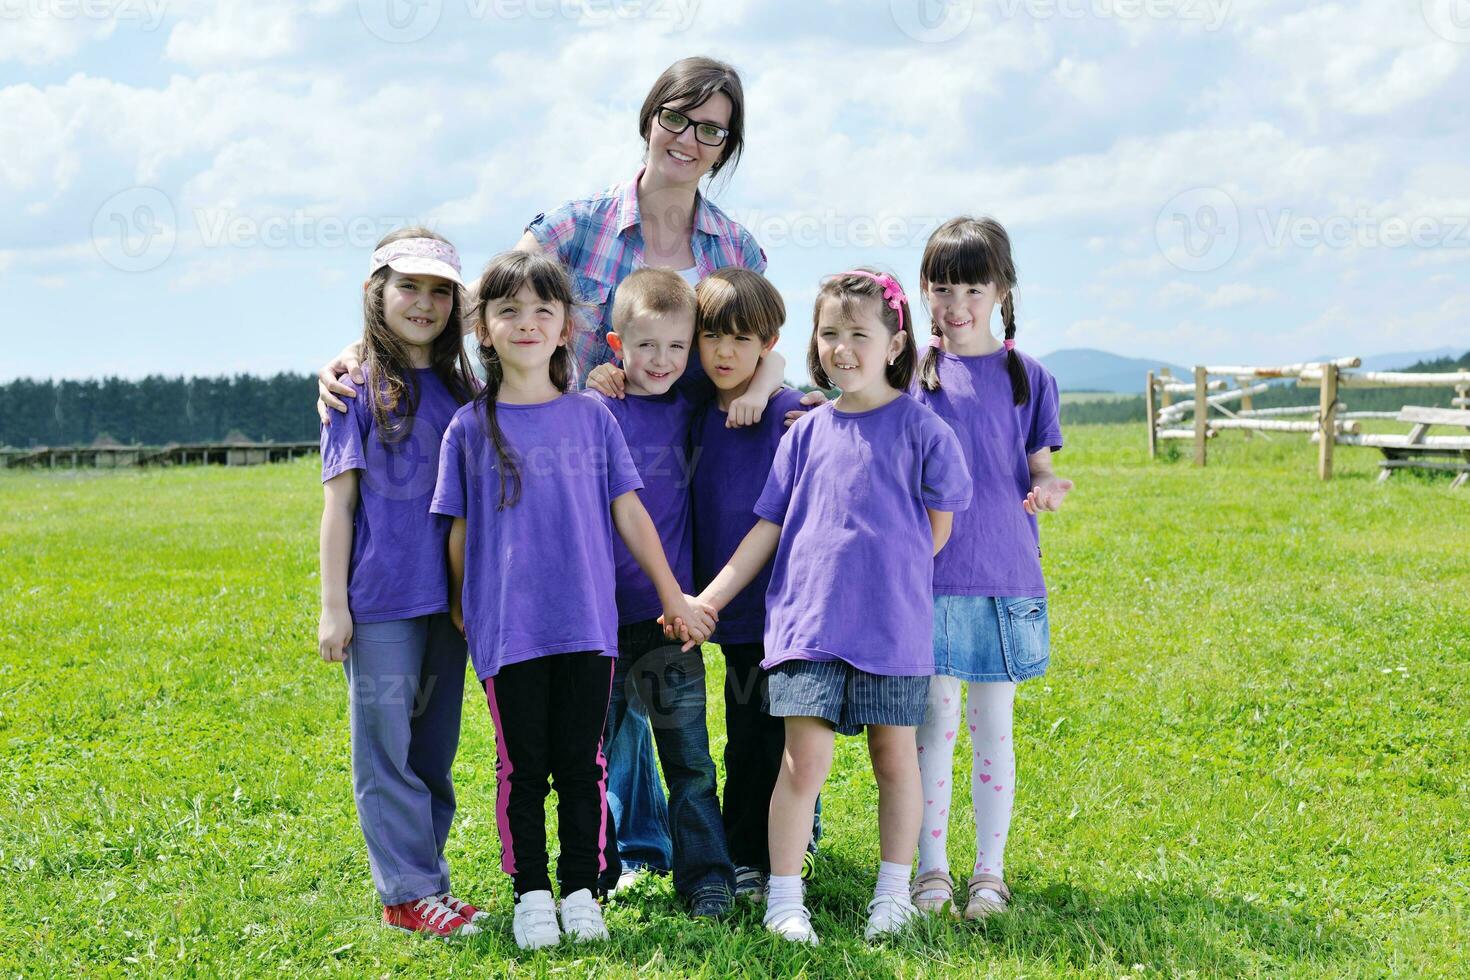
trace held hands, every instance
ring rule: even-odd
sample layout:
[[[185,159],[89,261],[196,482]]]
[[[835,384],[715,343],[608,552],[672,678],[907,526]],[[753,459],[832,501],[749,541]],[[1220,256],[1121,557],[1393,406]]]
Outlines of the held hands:
[[[587,387],[595,390],[610,398],[622,399],[625,395],[625,374],[623,370],[610,363],[597,365],[589,374],[587,380]]]
[[[1043,511],[1054,512],[1059,510],[1067,494],[1074,486],[1074,482],[1053,476],[1048,476],[1038,482],[1022,501],[1023,509],[1029,514],[1034,516]]]
[[[319,623],[319,655],[324,662],[344,662],[347,658],[349,645],[353,634],[353,624],[347,608],[336,609],[329,607],[323,607]]]
[[[718,613],[711,605],[699,598],[683,595],[679,603],[665,605],[664,613],[657,620],[663,626],[666,639],[685,641],[681,649],[686,651],[704,642],[711,635],[718,620]]]
[[[330,424],[330,410],[346,413],[347,407],[337,396],[355,398],[358,392],[346,382],[349,375],[352,382],[361,386],[365,381],[361,367],[360,346],[354,343],[343,350],[337,358],[321,369],[318,376],[319,397],[316,408],[322,425]]]

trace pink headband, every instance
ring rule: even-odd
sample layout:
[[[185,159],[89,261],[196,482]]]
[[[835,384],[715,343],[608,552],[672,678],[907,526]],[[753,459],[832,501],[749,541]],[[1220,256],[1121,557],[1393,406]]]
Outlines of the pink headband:
[[[898,330],[904,330],[904,321],[902,303],[906,301],[906,296],[902,288],[895,278],[885,273],[875,273],[855,268],[837,275],[853,275],[868,278],[883,286],[883,296],[887,306],[898,314]]]
[[[463,287],[460,260],[454,247],[448,243],[430,238],[405,238],[388,243],[374,252],[370,264],[369,277],[385,266],[406,275],[431,275],[449,280]]]

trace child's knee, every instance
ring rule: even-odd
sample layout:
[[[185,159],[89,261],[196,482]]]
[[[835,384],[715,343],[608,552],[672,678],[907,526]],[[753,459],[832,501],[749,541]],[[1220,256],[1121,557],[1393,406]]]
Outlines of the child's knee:
[[[911,778],[917,778],[919,770],[916,750],[912,739],[886,739],[884,740],[870,740],[870,755],[875,778],[880,783],[901,781]]]

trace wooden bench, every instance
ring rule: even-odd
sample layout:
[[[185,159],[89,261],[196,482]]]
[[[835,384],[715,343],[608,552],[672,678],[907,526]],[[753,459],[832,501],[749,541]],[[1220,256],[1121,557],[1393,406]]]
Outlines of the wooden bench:
[[[1380,463],[1379,483],[1388,480],[1396,469],[1411,468],[1450,471],[1457,473],[1451,485],[1452,489],[1466,485],[1470,480],[1470,437],[1433,437],[1426,435],[1431,426],[1437,425],[1470,428],[1470,410],[1406,406],[1397,415],[1398,421],[1414,425],[1406,436],[1376,437],[1374,443],[1386,457]]]

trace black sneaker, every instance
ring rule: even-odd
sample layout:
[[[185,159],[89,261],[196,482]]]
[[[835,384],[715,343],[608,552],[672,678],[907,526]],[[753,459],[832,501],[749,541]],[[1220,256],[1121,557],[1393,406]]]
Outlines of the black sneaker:
[[[722,919],[733,910],[733,898],[728,888],[722,885],[710,885],[702,888],[692,896],[690,914],[695,918]]]
[[[768,875],[763,871],[757,868],[746,866],[735,866],[735,899],[740,900],[744,899],[756,904],[763,904],[766,900]]]
[[[801,872],[801,877],[804,882],[809,882],[814,876],[816,865],[817,852],[815,843],[809,845],[803,857],[803,864]]]

